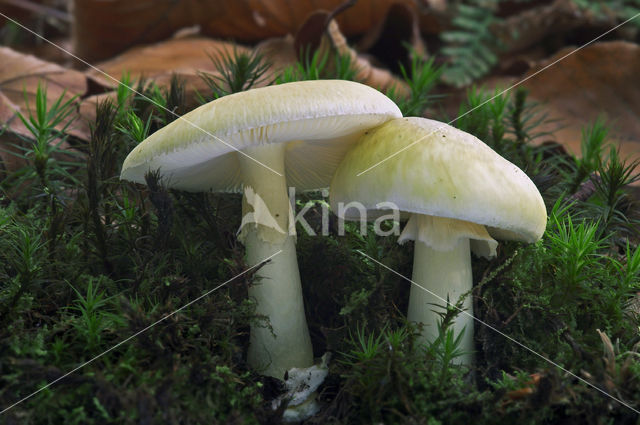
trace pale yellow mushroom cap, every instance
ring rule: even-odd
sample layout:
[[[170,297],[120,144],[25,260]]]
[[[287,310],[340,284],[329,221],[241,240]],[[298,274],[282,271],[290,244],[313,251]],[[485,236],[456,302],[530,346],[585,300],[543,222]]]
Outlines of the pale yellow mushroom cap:
[[[347,154],[336,171],[331,184],[330,202],[333,210],[337,212],[339,202],[360,202],[375,217],[378,203],[391,202],[404,212],[461,220],[486,226],[490,234],[495,238],[536,242],[542,235],[546,226],[546,210],[542,197],[534,184],[522,170],[499,155],[477,138],[444,123],[423,118],[397,118],[367,132]],[[359,211],[347,208],[343,213],[345,219],[359,219]],[[357,175],[380,162],[384,161],[359,176]]]
[[[151,170],[159,170],[168,186],[189,191],[240,191],[242,186],[237,150],[278,143],[287,143],[285,158],[287,184],[303,190],[327,187],[335,169],[347,150],[364,131],[401,115],[397,106],[387,97],[375,89],[355,82],[335,80],[318,80],[297,82],[254,89],[226,96],[195,109],[150,136],[136,147],[125,159],[120,178],[144,184],[144,175]]]

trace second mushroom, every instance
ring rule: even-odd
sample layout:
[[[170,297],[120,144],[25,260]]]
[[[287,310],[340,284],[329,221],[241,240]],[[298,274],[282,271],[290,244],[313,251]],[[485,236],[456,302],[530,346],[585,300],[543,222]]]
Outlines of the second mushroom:
[[[407,320],[424,324],[423,339],[426,343],[438,337],[439,306],[456,303],[460,297],[472,290],[472,279],[470,250],[485,257],[494,256],[497,244],[493,238],[535,242],[542,236],[546,226],[546,209],[541,196],[533,182],[516,166],[500,156],[476,137],[443,123],[423,118],[398,118],[366,133],[346,155],[333,177],[330,192],[331,208],[343,219],[362,220],[361,211],[366,211],[370,219],[387,213],[391,205],[410,216],[398,242],[415,240],[413,272]],[[460,359],[462,363],[471,363],[473,358],[473,326],[471,297],[466,297],[463,306],[466,314],[459,314],[453,325],[455,334],[465,331],[460,347],[466,354]],[[344,203],[360,202],[363,208],[343,208]]]

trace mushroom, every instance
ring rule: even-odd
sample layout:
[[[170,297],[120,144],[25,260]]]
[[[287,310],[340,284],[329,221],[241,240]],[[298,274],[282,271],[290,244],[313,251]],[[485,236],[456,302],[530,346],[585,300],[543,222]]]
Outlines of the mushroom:
[[[363,132],[401,114],[397,106],[377,90],[355,82],[332,80],[320,80],[291,83],[254,89],[226,96],[199,107],[153,134],[133,149],[124,161],[120,178],[144,184],[144,175],[151,170],[159,170],[168,187],[189,191],[243,192],[243,223],[238,237],[245,245],[248,265],[255,265],[272,256],[271,261],[256,272],[257,282],[249,290],[249,296],[256,300],[257,313],[269,317],[271,329],[258,326],[251,327],[248,362],[264,374],[282,379],[286,371],[293,367],[307,367],[313,364],[313,354],[305,317],[295,247],[295,225],[288,197],[287,185],[304,191],[327,187],[334,171],[346,151]]]
[[[429,119],[412,117],[395,119],[367,132],[346,155],[333,176],[330,191],[330,205],[341,219],[362,220],[361,211],[366,211],[369,219],[387,214],[391,206],[411,215],[399,239],[399,243],[409,240],[415,240],[413,271],[407,320],[425,324],[422,335],[423,342],[434,341],[438,334],[438,315],[433,305],[455,304],[460,297],[472,289],[470,250],[487,257],[495,255],[497,243],[493,238],[533,242],[540,239],[546,226],[546,209],[540,193],[523,171],[500,156],[476,137],[443,123]],[[471,298],[467,297],[462,305],[467,314],[459,314],[453,325],[456,334],[465,329],[461,347],[466,354],[459,361],[469,364],[473,358],[473,316]],[[360,210],[344,209],[344,202],[362,203]]]

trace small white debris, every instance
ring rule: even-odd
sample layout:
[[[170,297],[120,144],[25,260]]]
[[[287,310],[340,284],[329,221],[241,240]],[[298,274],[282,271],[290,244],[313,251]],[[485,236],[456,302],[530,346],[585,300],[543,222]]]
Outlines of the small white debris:
[[[293,368],[288,371],[285,385],[287,392],[276,399],[272,403],[272,407],[275,411],[284,402],[288,402],[287,407],[283,415],[283,421],[289,423],[302,421],[316,414],[320,409],[321,405],[316,399],[317,394],[316,391],[325,379],[328,374],[328,364],[331,354],[326,352],[322,357],[319,365],[314,365],[308,368]]]

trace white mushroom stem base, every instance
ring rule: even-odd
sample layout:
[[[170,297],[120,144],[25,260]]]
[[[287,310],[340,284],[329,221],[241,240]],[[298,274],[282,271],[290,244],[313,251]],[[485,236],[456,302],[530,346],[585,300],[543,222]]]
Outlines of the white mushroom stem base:
[[[435,250],[419,240],[415,242],[412,282],[407,317],[409,321],[425,324],[422,334],[422,342],[432,342],[438,337],[438,324],[441,319],[439,314],[445,311],[446,300],[455,305],[461,295],[472,289],[472,278],[469,239],[462,239],[451,251],[441,251]],[[467,314],[473,315],[471,296],[467,296],[462,307],[465,313],[461,313],[455,318],[452,328],[456,337],[464,328],[464,335],[459,348],[466,354],[456,359],[458,363],[471,364],[473,360],[473,319]]]
[[[285,410],[282,418],[285,423],[299,422],[305,420],[314,415],[320,410],[321,404],[317,400],[317,389],[323,382],[328,374],[328,363],[331,356],[328,352],[322,356],[320,363],[304,369],[298,368],[293,368],[288,371],[288,377],[284,382],[287,392],[271,402],[273,410],[277,410],[284,401],[288,404]]]
[[[285,372],[293,367],[304,368],[313,365],[313,354],[304,311],[300,278],[295,248],[295,234],[289,234],[290,212],[284,169],[284,144],[253,148],[245,151],[248,155],[271,168],[271,170],[238,153],[242,170],[245,179],[245,190],[243,200],[243,222],[239,238],[245,245],[248,265],[255,265],[272,255],[271,261],[257,271],[253,285],[249,288],[249,296],[257,302],[256,312],[269,318],[271,329],[254,325],[251,329],[248,363],[259,372],[282,380]]]
[[[425,324],[421,339],[426,343],[433,342],[438,336],[438,327],[441,317],[438,313],[444,313],[448,302],[455,306],[460,297],[472,289],[471,250],[471,239],[474,243],[474,251],[485,256],[494,256],[497,243],[488,233],[484,226],[461,220],[418,214],[412,214],[399,239],[400,244],[407,240],[415,240],[412,282],[407,317],[409,321]],[[465,329],[459,348],[465,354],[454,361],[470,365],[473,361],[473,319],[472,298],[470,294],[463,301],[462,310],[455,319],[452,327],[455,337]]]

